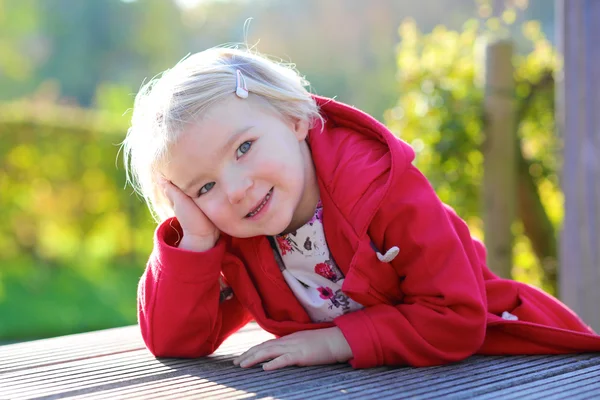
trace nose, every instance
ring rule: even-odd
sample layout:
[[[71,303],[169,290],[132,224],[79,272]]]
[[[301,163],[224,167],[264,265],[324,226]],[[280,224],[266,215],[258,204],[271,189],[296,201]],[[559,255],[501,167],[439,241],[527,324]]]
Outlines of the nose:
[[[228,199],[231,204],[236,204],[242,201],[245,197],[248,190],[252,185],[252,181],[249,177],[244,174],[239,173],[239,171],[233,171],[227,175],[225,186],[226,192]]]

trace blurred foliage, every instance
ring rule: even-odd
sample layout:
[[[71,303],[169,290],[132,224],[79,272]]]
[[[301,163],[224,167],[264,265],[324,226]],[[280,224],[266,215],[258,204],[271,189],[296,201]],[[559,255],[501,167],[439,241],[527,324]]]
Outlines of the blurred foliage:
[[[480,92],[471,86],[475,67],[468,48],[474,41],[475,27],[454,33],[476,9],[483,25],[498,26],[514,34],[516,24],[532,16],[541,19],[543,31],[552,32],[553,12],[545,0],[475,0],[454,0],[448,3],[437,0],[302,0],[170,0],[0,0],[0,101],[11,103],[0,105],[0,329],[0,340],[43,337],[135,323],[135,287],[149,253],[154,225],[144,204],[124,184],[124,171],[115,164],[119,145],[127,128],[127,118],[120,115],[130,107],[141,82],[171,66],[188,53],[233,41],[257,45],[259,51],[293,61],[313,85],[313,92],[352,104],[381,119],[385,110],[393,106],[399,94],[405,97],[386,115],[390,125],[420,149],[419,161],[446,201],[459,209],[477,229],[477,184],[464,181],[477,178],[481,122],[479,112]],[[535,110],[549,110],[548,99],[535,98],[527,124],[520,129],[536,180],[556,224],[562,217],[553,172],[552,137],[544,142],[538,132],[546,126],[550,133],[553,120]],[[422,31],[430,31],[439,23],[446,25],[428,36],[404,27],[407,35],[400,46],[403,71],[396,86],[397,64],[393,49],[398,40],[397,27],[406,16],[412,16]],[[536,284],[540,275],[527,275],[535,261],[524,240],[518,241],[516,276]],[[540,71],[550,46],[538,51],[541,59],[531,56],[531,70]],[[530,54],[533,41],[515,37],[518,50]],[[520,97],[531,86],[522,78]],[[423,69],[412,73],[411,59]],[[254,18],[248,31],[243,26],[248,17]],[[452,46],[447,49],[434,42],[439,39]],[[468,155],[469,163],[451,152]],[[531,24],[529,32],[535,37],[536,26]],[[528,79],[534,79],[531,71],[523,70]]]
[[[0,207],[4,216],[0,221],[0,313],[3,317],[0,334],[3,338],[32,333],[33,329],[17,329],[24,324],[38,325],[38,321],[9,323],[12,319],[4,317],[13,314],[18,310],[24,314],[35,315],[48,308],[43,314],[60,322],[60,315],[74,315],[65,312],[65,303],[52,314],[50,305],[31,304],[35,309],[27,310],[14,306],[8,293],[27,293],[29,297],[36,297],[48,289],[46,285],[57,285],[55,296],[64,296],[63,302],[82,309],[79,328],[96,318],[77,301],[88,293],[87,285],[100,292],[124,286],[118,271],[126,266],[133,270],[122,272],[130,284],[122,298],[129,299],[128,313],[117,321],[135,323],[135,281],[139,276],[151,248],[151,237],[154,224],[147,211],[135,198],[131,189],[124,190],[125,183],[123,170],[116,168],[115,162],[126,125],[125,119],[106,113],[96,112],[70,107],[51,105],[45,102],[17,102],[0,107],[0,193]],[[97,304],[115,302],[117,297],[109,295]],[[70,283],[71,287],[60,281],[70,277],[78,277]],[[86,306],[96,303],[91,297]],[[15,286],[15,281],[21,281],[20,289]],[[50,332],[37,332],[43,336]],[[124,308],[122,303],[116,309]]]
[[[481,192],[483,169],[483,158],[481,147],[484,141],[483,89],[478,83],[482,61],[474,49],[481,48],[480,37],[502,35],[502,24],[468,21],[460,32],[439,26],[428,34],[421,33],[413,21],[407,20],[399,28],[401,41],[397,49],[398,89],[401,94],[396,105],[385,113],[385,121],[392,131],[413,146],[417,153],[416,164],[430,180],[442,200],[456,209],[459,214],[466,219],[477,236],[482,237]],[[542,33],[538,22],[532,21],[522,25],[523,36],[531,43],[530,53],[523,55],[515,55],[514,59],[516,88],[515,93],[517,116],[516,126],[522,153],[530,167],[528,172],[535,183],[543,204],[544,211],[555,226],[559,226],[563,217],[562,196],[558,181],[560,141],[555,134],[553,83],[545,78],[554,74],[560,66],[555,50]],[[516,235],[513,277],[542,287],[543,273],[520,223],[516,223],[514,229]],[[549,282],[544,288],[553,293],[555,282]]]
[[[457,28],[474,13],[474,0],[454,0],[446,2],[437,0],[326,0],[90,0],[82,1],[62,0],[0,0],[0,100],[10,100],[30,95],[44,82],[53,81],[59,89],[61,100],[87,107],[95,107],[96,87],[102,84],[119,85],[129,94],[137,92],[142,81],[170,67],[188,53],[225,43],[244,42],[254,45],[262,52],[293,61],[312,84],[316,93],[355,105],[381,119],[383,112],[394,103],[396,95],[393,84],[395,71],[393,48],[397,41],[396,29],[404,18],[411,16],[425,32],[442,23],[451,28]],[[544,30],[552,33],[553,7],[548,7],[547,0],[528,0],[529,6],[513,15],[517,22],[532,17],[544,21]],[[244,22],[252,17],[249,29],[244,30]]]

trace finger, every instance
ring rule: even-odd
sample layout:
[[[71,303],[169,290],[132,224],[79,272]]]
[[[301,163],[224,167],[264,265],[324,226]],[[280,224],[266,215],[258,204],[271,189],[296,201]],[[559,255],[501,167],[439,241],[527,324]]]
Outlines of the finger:
[[[289,350],[281,346],[273,346],[255,352],[240,360],[239,365],[240,367],[245,368],[251,367],[259,363],[276,358],[282,355],[287,353]]]
[[[189,219],[192,215],[196,219],[200,218],[200,223],[196,220],[192,223],[198,226],[208,223],[208,220],[189,196],[171,182],[166,181],[163,187],[166,196],[172,204],[173,210],[178,219]]]
[[[233,361],[234,365],[237,365],[245,367],[249,362],[251,360],[255,357],[255,355],[259,350],[255,348],[259,346],[256,346],[248,350],[239,356]]]
[[[247,350],[239,356],[234,359],[233,361],[235,365],[238,365],[245,359],[253,356],[256,352],[261,350],[272,345],[280,339],[271,339],[264,342],[254,346]]]
[[[170,182],[165,179],[161,184],[165,195],[171,202],[175,205],[180,203],[183,197],[187,197],[182,193],[180,189]]]
[[[263,365],[263,370],[268,371],[278,369],[289,366],[298,365],[300,361],[298,353],[286,353],[268,362]]]
[[[233,360],[234,365],[240,365],[241,362],[250,357],[254,353],[256,345],[243,353],[237,357]]]
[[[174,208],[175,205],[172,193],[172,189],[171,188],[172,184],[165,178],[161,176],[158,182],[163,195],[170,204],[170,208]]]

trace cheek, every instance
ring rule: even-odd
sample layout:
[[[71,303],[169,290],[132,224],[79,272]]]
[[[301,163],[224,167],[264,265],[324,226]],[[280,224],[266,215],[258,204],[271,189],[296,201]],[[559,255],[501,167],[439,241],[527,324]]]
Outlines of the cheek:
[[[301,171],[298,167],[298,163],[288,157],[289,158],[272,159],[268,162],[261,163],[260,167],[256,170],[255,181],[257,182],[264,181],[271,185],[276,185],[280,187],[287,187],[289,191],[290,185],[294,185],[295,182],[302,180]]]
[[[264,155],[260,155],[258,160],[255,165],[257,172],[259,172],[264,176],[271,176],[274,178],[280,178],[291,174],[295,174],[298,169],[302,169],[302,156],[299,150],[295,144],[281,141]]]
[[[215,198],[203,201],[195,200],[196,204],[202,212],[212,223],[216,225],[220,225],[227,214],[227,210],[224,205],[225,203]]]

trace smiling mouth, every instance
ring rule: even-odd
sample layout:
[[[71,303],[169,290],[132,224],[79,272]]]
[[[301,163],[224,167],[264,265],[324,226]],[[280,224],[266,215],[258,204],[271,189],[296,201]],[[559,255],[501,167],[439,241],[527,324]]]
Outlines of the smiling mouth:
[[[273,190],[273,188],[271,188],[263,200],[256,208],[246,215],[246,218],[250,218],[258,214],[262,209],[268,202],[271,197]]]

